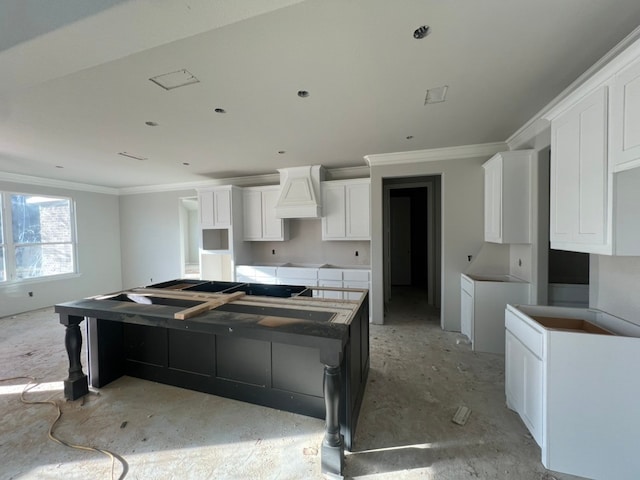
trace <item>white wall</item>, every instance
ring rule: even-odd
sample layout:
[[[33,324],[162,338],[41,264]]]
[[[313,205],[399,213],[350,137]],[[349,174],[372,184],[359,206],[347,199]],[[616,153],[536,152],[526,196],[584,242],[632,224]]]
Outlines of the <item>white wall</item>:
[[[590,255],[590,273],[589,306],[602,310],[640,325],[640,257],[631,257]]]
[[[0,286],[0,317],[50,306],[54,304],[122,289],[120,261],[120,236],[118,196],[112,195],[5,182],[0,182],[0,190],[12,192],[64,196],[72,198],[75,203],[78,246],[77,250],[79,274],[65,279],[37,280]],[[29,291],[33,292],[33,297],[28,296]]]
[[[442,326],[445,330],[460,331],[460,275],[468,266],[467,255],[476,255],[483,243],[483,185],[484,173],[481,166],[489,157],[480,158],[438,161],[430,161],[397,165],[380,165],[371,167],[372,235],[371,250],[372,272],[372,314],[374,323],[383,323],[383,179],[387,178],[432,175],[442,175],[442,297],[441,308]]]
[[[180,197],[195,196],[196,192],[192,190],[182,191],[125,195],[120,197],[120,231],[122,258],[122,284],[125,289],[179,278],[181,274]]]
[[[290,240],[285,242],[251,242],[251,258],[247,260],[256,263],[292,262],[301,263],[348,265],[370,266],[370,241],[322,241],[321,219],[289,219]],[[354,255],[357,250],[358,256]]]

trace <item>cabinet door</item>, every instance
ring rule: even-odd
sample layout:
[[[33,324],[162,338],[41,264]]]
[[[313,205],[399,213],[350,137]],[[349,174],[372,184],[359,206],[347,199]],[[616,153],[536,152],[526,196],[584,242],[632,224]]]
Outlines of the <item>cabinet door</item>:
[[[473,303],[473,297],[470,293],[463,289],[461,289],[461,333],[466,336],[467,336],[470,341],[473,342],[473,318],[474,314]]]
[[[346,237],[349,238],[365,240],[370,239],[370,183],[358,183],[357,184],[345,185],[346,231]]]
[[[485,241],[502,243],[502,165],[503,161],[501,157],[496,157],[492,162],[485,167],[484,192],[484,216],[485,232],[484,230]]]
[[[279,193],[279,189],[273,189],[271,190],[264,190],[262,193],[262,235],[264,239],[275,240],[284,240],[283,224],[284,220],[276,217],[276,211],[275,207],[278,199]]]
[[[346,234],[345,203],[345,190],[344,185],[333,185],[323,182],[322,199],[323,214],[322,221],[322,236],[323,240],[338,239],[344,239]]]
[[[225,189],[223,190],[213,190],[213,228],[231,228],[231,190]]]
[[[640,166],[640,60],[637,60],[615,77],[612,89],[612,114],[611,121],[612,145],[611,152],[614,171],[619,171]]]
[[[522,407],[521,416],[537,443],[541,446],[543,441],[542,434],[542,412],[543,394],[542,361],[536,357],[527,349],[524,346],[523,365],[524,380],[523,385],[524,389],[522,398],[523,402]]]
[[[521,414],[524,403],[524,352],[526,347],[508,330],[505,333],[505,389],[507,404],[509,408]]]
[[[602,87],[584,99],[552,122],[550,218],[550,235],[552,248],[562,248],[568,250],[591,252],[594,248],[601,247],[606,243],[607,220],[607,165],[606,146],[607,124],[607,87]]]
[[[213,228],[214,224],[214,200],[212,191],[204,191],[199,193],[199,202],[200,220],[200,224],[202,229]]]
[[[261,240],[263,235],[262,224],[262,196],[260,191],[256,190],[243,190],[243,210],[244,240]]]

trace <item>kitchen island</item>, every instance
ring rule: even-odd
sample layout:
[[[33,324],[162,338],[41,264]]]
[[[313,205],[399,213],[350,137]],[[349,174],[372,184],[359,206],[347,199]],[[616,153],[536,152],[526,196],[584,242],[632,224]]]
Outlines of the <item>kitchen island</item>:
[[[65,381],[65,398],[76,399],[88,393],[88,384],[100,388],[123,375],[128,375],[311,416],[326,419],[326,429],[322,447],[322,473],[342,474],[345,447],[351,450],[369,367],[368,291],[361,289],[358,300],[329,300],[312,296],[314,290],[295,286],[177,280],[170,282],[60,304],[54,307],[66,329],[65,343],[69,357],[69,376]],[[82,339],[80,323],[87,318],[89,378],[83,373],[80,358]]]

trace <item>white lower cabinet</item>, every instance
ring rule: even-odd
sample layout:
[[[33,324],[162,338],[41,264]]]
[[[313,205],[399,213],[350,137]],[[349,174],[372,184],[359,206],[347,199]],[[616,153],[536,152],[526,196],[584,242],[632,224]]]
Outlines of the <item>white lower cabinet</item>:
[[[542,360],[534,355],[520,340],[507,330],[505,344],[505,364],[509,366],[505,373],[505,385],[508,407],[518,412],[523,421],[538,444],[541,445],[543,441],[542,434]]]
[[[505,370],[505,390],[507,406],[518,413],[541,449],[541,462],[547,469],[598,480],[636,480],[640,471],[639,439],[640,423],[637,406],[640,395],[640,377],[632,370],[640,358],[640,326],[595,309],[539,306],[517,306],[508,305],[505,312],[506,343]]]
[[[508,303],[519,304],[528,302],[530,284],[509,275],[481,276],[461,274],[461,332],[468,337],[474,351],[502,354],[505,352],[504,309]]]

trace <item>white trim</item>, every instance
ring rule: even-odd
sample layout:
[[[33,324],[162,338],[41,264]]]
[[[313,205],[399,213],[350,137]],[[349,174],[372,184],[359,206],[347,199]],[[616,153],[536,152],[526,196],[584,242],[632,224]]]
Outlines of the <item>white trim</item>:
[[[64,189],[114,195],[118,195],[118,188],[113,188],[62,180],[58,180],[32,176],[5,172],[0,172],[0,181],[5,181],[15,183]]]
[[[429,149],[413,151],[368,155],[364,157],[370,167],[384,165],[396,164],[417,163],[433,161],[491,156],[499,152],[507,150],[507,145],[502,142],[459,146]]]
[[[640,25],[588,69],[537,113],[532,118],[509,137],[506,142],[512,150],[519,148],[524,144],[534,138],[549,125],[545,122],[555,117],[568,107],[566,100],[570,95],[573,103],[578,97],[583,96],[604,83],[619,70],[623,68],[631,61],[640,55]]]

